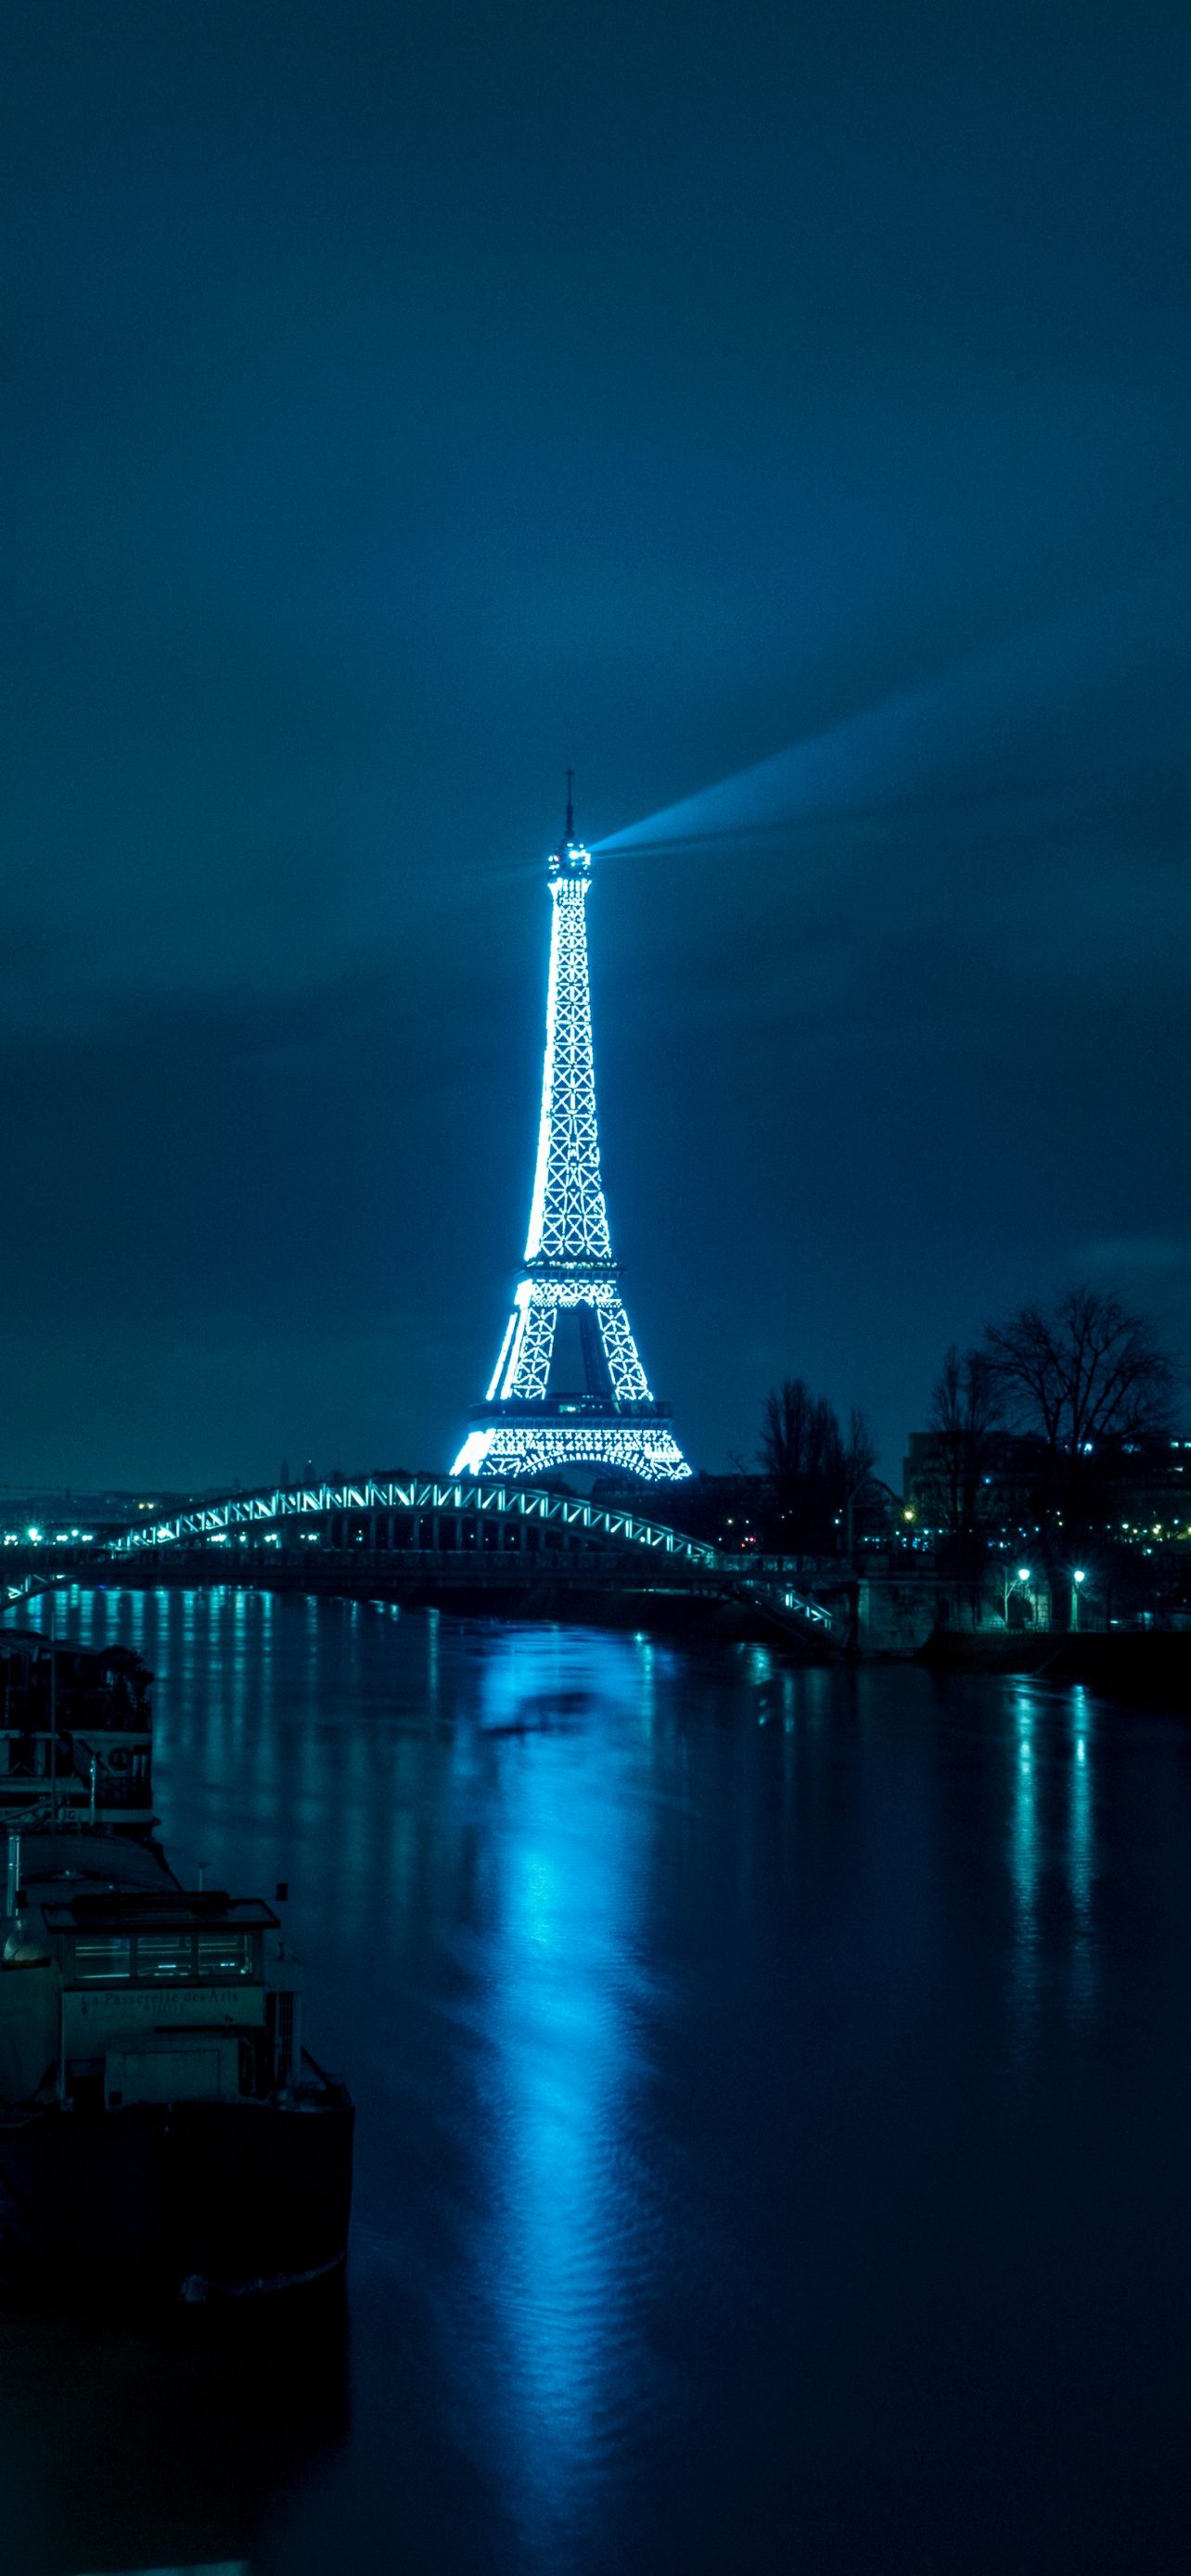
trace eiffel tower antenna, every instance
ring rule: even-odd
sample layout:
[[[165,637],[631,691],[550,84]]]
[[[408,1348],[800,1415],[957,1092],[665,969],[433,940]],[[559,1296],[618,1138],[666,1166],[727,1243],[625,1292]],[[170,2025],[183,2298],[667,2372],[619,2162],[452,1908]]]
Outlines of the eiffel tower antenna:
[[[552,914],[543,1083],[536,1167],[524,1260],[486,1402],[471,1414],[471,1428],[451,1473],[539,1477],[569,1467],[597,1467],[654,1481],[678,1480],[692,1473],[674,1438],[669,1409],[652,1396],[621,1297],[603,1190],[595,1091],[585,914],[592,873],[591,854],[574,836],[573,772],[567,769],[566,833],[547,863]],[[584,1386],[581,1394],[550,1390],[558,1315],[565,1309],[576,1312]]]

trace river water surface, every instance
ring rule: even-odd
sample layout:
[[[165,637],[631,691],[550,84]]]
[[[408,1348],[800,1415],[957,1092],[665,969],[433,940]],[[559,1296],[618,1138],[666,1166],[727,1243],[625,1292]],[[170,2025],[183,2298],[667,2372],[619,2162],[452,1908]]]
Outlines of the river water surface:
[[[59,1606],[60,1631],[135,1643],[156,1673],[156,1800],[173,1865],[248,1894],[288,1881],[287,1926],[305,1963],[307,2040],[352,2085],[358,2108],[356,2195],[347,2295],[316,2313],[186,2320],[153,2333],[24,2314],[0,2316],[0,2567],[7,2576],[218,2568],[221,2576],[392,2569],[396,2576],[667,2576],[672,2571],[1130,2571],[1184,2566],[1191,2491],[1191,1725],[1034,1682],[936,1679],[917,1669],[791,1670],[756,1647],[707,1653],[587,1630],[507,1627],[228,1589],[77,1592]]]

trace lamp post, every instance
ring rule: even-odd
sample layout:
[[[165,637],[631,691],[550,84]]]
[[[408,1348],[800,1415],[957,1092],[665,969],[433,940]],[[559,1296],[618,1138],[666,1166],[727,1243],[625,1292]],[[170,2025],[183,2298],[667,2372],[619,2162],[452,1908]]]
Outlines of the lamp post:
[[[1004,1625],[1008,1628],[1008,1607],[1010,1598],[1019,1589],[1027,1592],[1031,1579],[1031,1569],[1027,1566],[1018,1568],[1015,1576],[1011,1579],[1007,1568],[1004,1575],[1003,1611]]]
[[[1081,1568],[1072,1569],[1070,1608],[1070,1626],[1072,1634],[1079,1630],[1080,1589],[1086,1581],[1086,1571]]]

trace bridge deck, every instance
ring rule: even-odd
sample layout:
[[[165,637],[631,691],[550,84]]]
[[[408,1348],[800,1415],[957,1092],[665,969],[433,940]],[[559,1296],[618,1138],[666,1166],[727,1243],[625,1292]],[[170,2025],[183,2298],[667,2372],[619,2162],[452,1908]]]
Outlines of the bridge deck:
[[[401,1473],[197,1499],[180,1511],[139,1522],[90,1552],[84,1563],[135,1582],[135,1571],[181,1561],[215,1579],[235,1577],[252,1557],[252,1579],[265,1577],[268,1551],[273,1551],[279,1581],[318,1575],[317,1589],[334,1570],[356,1590],[384,1573],[387,1587],[433,1584],[445,1591],[478,1591],[507,1596],[518,1587],[696,1594],[747,1607],[786,1633],[829,1651],[841,1644],[833,1614],[798,1588],[782,1565],[736,1556],[650,1517],[544,1487]],[[80,1576],[78,1557],[70,1566],[28,1564],[2,1586],[5,1607]]]

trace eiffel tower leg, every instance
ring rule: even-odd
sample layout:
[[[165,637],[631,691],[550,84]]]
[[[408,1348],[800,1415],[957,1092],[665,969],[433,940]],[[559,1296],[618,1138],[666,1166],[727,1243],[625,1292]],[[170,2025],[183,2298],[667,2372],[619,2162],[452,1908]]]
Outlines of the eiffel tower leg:
[[[619,1404],[650,1402],[650,1391],[622,1300],[613,1293],[601,1299],[597,1309],[600,1333],[614,1397]]]
[[[544,1399],[547,1389],[559,1306],[554,1295],[527,1281],[518,1288],[517,1301],[520,1315],[501,1392],[502,1399]]]

